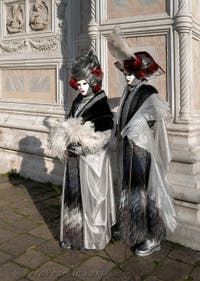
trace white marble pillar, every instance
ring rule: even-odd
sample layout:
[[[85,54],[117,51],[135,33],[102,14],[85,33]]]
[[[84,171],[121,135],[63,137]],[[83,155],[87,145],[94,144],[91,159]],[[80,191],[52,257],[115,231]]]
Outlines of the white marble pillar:
[[[179,116],[181,121],[189,122],[191,119],[191,96],[193,84],[192,65],[192,21],[191,0],[179,0],[178,11],[175,17],[175,27],[178,33],[179,39],[179,51],[180,73],[180,109]]]
[[[200,115],[196,115],[194,100],[195,99],[196,85],[198,85],[200,77],[195,77],[195,85],[194,82],[194,75],[195,71],[193,63],[195,55],[199,51],[195,49],[194,40],[194,27],[196,34],[200,33],[200,26],[195,24],[194,13],[194,5],[198,6],[200,4],[194,1],[188,0],[177,0],[178,6],[178,10],[174,19],[174,35],[178,37],[178,42],[175,41],[174,50],[170,50],[175,54],[179,53],[179,63],[174,65],[177,71],[179,79],[174,83],[178,84],[175,93],[175,108],[177,117],[173,123],[169,124],[168,129],[172,149],[173,159],[170,167],[169,176],[169,180],[172,192],[175,199],[175,204],[177,215],[178,226],[175,232],[168,236],[169,239],[189,247],[200,250],[200,163],[200,137]],[[198,34],[197,42],[200,41]]]
[[[96,49],[96,40],[98,33],[98,25],[96,21],[96,0],[91,0],[90,3],[90,10],[91,18],[90,22],[88,26],[88,34],[90,38],[90,47],[92,47],[95,51]]]

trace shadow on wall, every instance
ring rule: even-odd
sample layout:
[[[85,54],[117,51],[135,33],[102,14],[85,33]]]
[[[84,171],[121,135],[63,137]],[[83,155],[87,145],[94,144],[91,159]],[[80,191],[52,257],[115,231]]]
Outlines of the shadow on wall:
[[[47,174],[47,170],[44,159],[44,149],[42,148],[42,144],[40,140],[37,137],[33,136],[29,136],[22,138],[19,142],[19,150],[23,152],[23,153],[24,154],[20,153],[21,157],[23,154],[23,158],[21,164],[20,171],[20,175],[25,176],[23,177],[28,178],[30,174],[30,170],[32,175],[32,179],[36,180],[41,182],[43,177],[45,176],[42,176]],[[33,156],[34,153],[34,158]]]

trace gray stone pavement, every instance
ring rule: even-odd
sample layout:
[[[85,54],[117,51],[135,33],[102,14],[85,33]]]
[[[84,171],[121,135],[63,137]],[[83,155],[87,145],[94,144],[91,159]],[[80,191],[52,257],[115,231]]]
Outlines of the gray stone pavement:
[[[81,281],[144,281],[200,281],[200,252],[174,244],[168,241],[164,242],[160,251],[148,257],[136,257],[122,242],[113,242],[108,245],[105,250],[99,251],[79,251],[67,250],[60,248],[58,241],[59,229],[59,189],[51,185],[37,183],[30,180],[0,176],[0,281],[26,280],[41,281],[39,280]]]

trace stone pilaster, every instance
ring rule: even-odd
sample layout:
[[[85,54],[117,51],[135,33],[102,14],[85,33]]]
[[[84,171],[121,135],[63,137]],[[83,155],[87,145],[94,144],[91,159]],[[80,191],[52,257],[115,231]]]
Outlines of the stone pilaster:
[[[98,24],[96,22],[96,2],[95,0],[91,0],[90,2],[90,6],[91,20],[88,26],[88,32],[90,39],[90,47],[93,47],[91,48],[96,49],[96,40],[98,33]]]
[[[180,109],[179,116],[181,121],[189,122],[191,119],[191,104],[192,80],[192,24],[192,19],[191,4],[189,0],[179,0],[179,8],[175,18],[175,27],[178,33],[179,37],[179,45],[180,79]]]
[[[168,130],[172,149],[173,157],[170,168],[169,176],[169,180],[172,192],[175,199],[175,205],[177,216],[178,225],[174,233],[168,236],[169,239],[189,247],[200,250],[200,196],[200,174],[199,170],[200,164],[200,153],[199,149],[200,141],[199,137],[200,131],[199,121],[197,117],[194,118],[193,104],[194,92],[194,85],[193,81],[194,71],[193,62],[194,50],[192,42],[193,42],[193,34],[194,22],[192,10],[194,2],[187,0],[178,0],[178,10],[174,19],[174,32],[178,34],[178,44],[174,46],[179,50],[179,64],[175,66],[180,77],[175,99],[176,102],[175,107],[178,112],[176,112],[177,116],[176,122],[168,126]],[[177,53],[175,49],[173,53]]]

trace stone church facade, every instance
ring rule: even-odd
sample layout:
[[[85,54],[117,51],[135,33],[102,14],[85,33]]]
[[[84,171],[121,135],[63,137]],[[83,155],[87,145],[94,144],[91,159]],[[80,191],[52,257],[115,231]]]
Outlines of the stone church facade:
[[[39,181],[61,183],[63,172],[63,164],[52,158],[51,154],[47,147],[47,138],[49,127],[57,119],[63,119],[70,106],[75,94],[68,84],[70,69],[73,58],[85,51],[91,46],[95,48],[100,59],[104,73],[104,87],[114,111],[116,107],[124,85],[123,76],[113,67],[114,60],[108,52],[107,43],[108,35],[115,25],[120,25],[123,35],[134,51],[141,50],[146,50],[154,57],[165,70],[165,74],[152,82],[156,87],[163,98],[169,102],[171,113],[167,126],[173,157],[169,172],[169,181],[171,193],[174,197],[179,224],[174,234],[168,236],[169,239],[200,250],[200,77],[199,73],[200,59],[200,4],[198,0],[80,0],[1,0],[0,5],[0,156],[2,160],[0,164],[0,172],[5,173],[14,168],[23,175]],[[114,168],[114,179],[118,168],[116,164]]]

